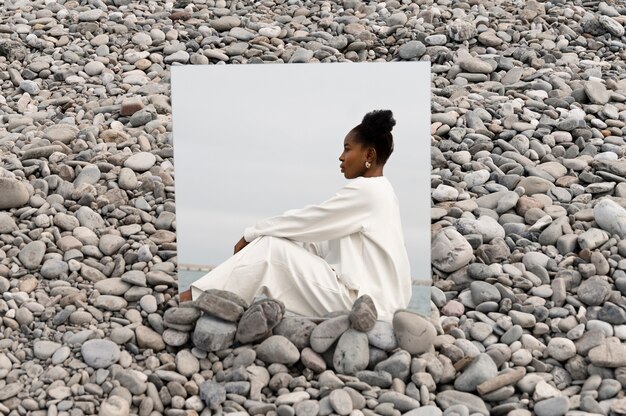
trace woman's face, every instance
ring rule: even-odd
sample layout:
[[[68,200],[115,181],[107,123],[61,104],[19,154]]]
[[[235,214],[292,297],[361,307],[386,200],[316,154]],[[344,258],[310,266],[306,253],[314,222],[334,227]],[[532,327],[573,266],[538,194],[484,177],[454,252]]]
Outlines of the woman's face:
[[[342,161],[340,167],[346,179],[353,179],[363,175],[367,169],[365,165],[368,149],[359,142],[355,140],[352,133],[348,133],[344,140],[344,149],[338,160]]]

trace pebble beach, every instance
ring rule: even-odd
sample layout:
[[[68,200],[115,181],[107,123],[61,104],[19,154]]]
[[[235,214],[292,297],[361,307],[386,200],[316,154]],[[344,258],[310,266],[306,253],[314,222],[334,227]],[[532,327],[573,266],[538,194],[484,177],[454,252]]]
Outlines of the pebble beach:
[[[569,416],[626,415],[626,77],[626,4],[618,1],[573,0],[396,1],[232,0],[131,1],[127,0],[0,0],[0,405],[0,414],[10,416],[207,416],[217,414],[300,416],[476,416]],[[362,296],[351,311],[338,312],[325,319],[289,318],[282,303],[268,299],[249,304],[230,293],[213,291],[192,302],[180,302],[177,287],[177,257],[170,69],[173,65],[290,64],[423,60],[431,64],[431,185],[432,277],[430,317],[400,310],[391,324],[379,321],[372,300]]]

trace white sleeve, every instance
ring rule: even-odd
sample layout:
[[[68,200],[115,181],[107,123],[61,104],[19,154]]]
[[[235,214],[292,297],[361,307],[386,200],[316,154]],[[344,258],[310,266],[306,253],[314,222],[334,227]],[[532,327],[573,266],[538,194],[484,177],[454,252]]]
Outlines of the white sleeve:
[[[352,182],[342,188],[331,198],[318,205],[310,205],[300,209],[290,210],[278,216],[272,217],[259,221],[253,226],[245,229],[244,239],[249,242],[260,236],[268,235],[269,236],[282,237],[305,242],[316,242],[337,239],[363,230],[371,212],[373,200],[372,195],[359,184]]]

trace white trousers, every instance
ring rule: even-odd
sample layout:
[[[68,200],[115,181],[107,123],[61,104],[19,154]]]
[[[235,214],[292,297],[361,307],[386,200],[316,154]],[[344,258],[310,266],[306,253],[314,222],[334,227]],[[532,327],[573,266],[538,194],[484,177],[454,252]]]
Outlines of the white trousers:
[[[217,289],[233,292],[249,302],[260,295],[279,300],[285,304],[286,310],[300,315],[313,317],[326,315],[330,312],[342,310],[350,310],[357,294],[348,289],[337,277],[334,271],[325,260],[290,240],[277,237],[263,236],[254,240],[233,256],[190,285],[194,301],[204,290]]]

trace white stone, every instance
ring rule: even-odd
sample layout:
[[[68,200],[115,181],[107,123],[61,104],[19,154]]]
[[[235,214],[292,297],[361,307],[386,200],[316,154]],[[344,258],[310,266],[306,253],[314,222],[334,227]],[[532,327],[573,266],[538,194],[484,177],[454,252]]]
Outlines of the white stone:
[[[452,201],[456,200],[459,194],[458,190],[453,187],[446,185],[440,184],[436,189],[432,191],[432,198],[439,202],[448,201]]]
[[[615,202],[608,198],[602,198],[595,206],[593,210],[594,218],[599,227],[612,234],[617,234],[623,239],[626,235],[626,210]]]
[[[546,350],[549,355],[559,361],[565,361],[575,356],[576,354],[576,348],[574,342],[567,338],[558,337],[560,338],[552,338],[548,344]]]
[[[453,228],[449,227],[438,232],[432,240],[431,247],[431,262],[438,269],[449,273],[458,270],[468,264],[473,259],[473,249],[467,240],[457,231]]]

